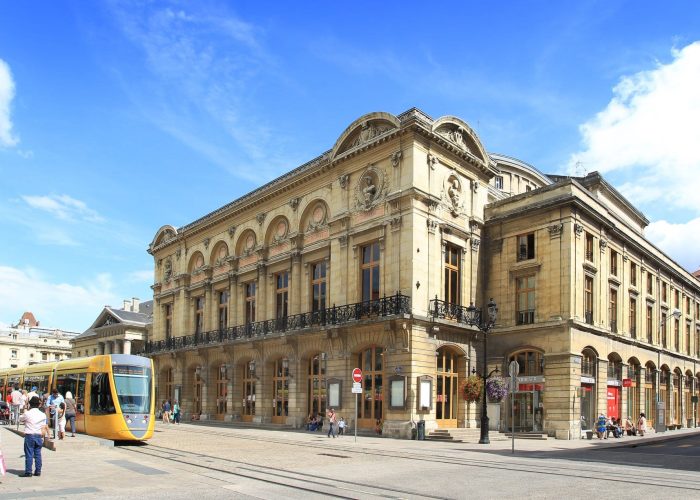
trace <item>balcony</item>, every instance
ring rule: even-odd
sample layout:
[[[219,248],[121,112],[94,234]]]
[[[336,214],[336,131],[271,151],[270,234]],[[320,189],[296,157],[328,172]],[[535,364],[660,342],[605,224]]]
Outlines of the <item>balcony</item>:
[[[535,314],[535,309],[529,310],[518,311],[516,314],[516,324],[519,325],[530,324],[534,324]]]
[[[164,340],[146,342],[143,354],[149,355],[164,352],[170,352],[200,347],[226,344],[241,340],[248,340],[264,338],[273,334],[288,332],[296,332],[315,327],[343,325],[362,320],[411,313],[410,297],[398,293],[392,296],[364,302],[331,307],[314,312],[303,313],[282,318],[255,322],[219,330],[208,331],[179,337],[174,337]]]
[[[476,325],[480,324],[480,316],[481,312],[479,309],[467,307],[443,301],[436,298],[430,301],[429,310],[430,314],[435,318],[446,319],[455,321],[469,325]]]

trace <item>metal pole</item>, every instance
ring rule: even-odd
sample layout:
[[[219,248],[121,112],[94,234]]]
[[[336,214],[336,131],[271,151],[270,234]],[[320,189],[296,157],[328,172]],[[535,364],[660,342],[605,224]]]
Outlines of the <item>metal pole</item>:
[[[354,437],[355,442],[357,442],[357,429],[358,409],[358,395],[356,392],[355,397],[355,413],[354,428],[354,432],[355,436]]]
[[[511,424],[512,446],[512,454],[514,454],[515,437],[514,420],[514,395],[515,395],[513,391],[511,391]]]
[[[488,427],[489,423],[489,419],[487,415],[486,396],[486,380],[488,376],[487,357],[487,331],[482,329],[482,332],[484,336],[483,368],[483,386],[482,403],[481,428],[479,444],[490,444]]]

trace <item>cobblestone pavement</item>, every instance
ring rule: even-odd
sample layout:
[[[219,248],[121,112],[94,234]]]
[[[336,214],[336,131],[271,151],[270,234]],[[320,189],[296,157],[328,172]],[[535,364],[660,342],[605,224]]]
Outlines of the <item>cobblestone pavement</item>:
[[[59,442],[55,452],[45,450],[42,477],[20,478],[24,464],[22,438],[6,429],[0,429],[1,448],[10,471],[0,479],[0,499],[17,498],[169,498],[395,498],[583,498],[600,497],[639,498],[646,494],[666,498],[700,498],[700,433],[693,430],[671,432],[648,437],[598,441],[516,440],[516,454],[511,454],[511,441],[494,439],[490,445],[399,440],[359,436],[356,443],[351,434],[333,440],[320,433],[182,424],[178,426],[159,423],[153,439],[142,445],[101,446],[102,441],[82,435]]]

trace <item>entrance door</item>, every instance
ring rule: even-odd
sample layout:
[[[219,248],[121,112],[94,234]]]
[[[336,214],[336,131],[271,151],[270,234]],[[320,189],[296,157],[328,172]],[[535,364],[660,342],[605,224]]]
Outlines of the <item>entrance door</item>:
[[[228,369],[226,365],[221,365],[218,371],[218,375],[216,384],[217,396],[216,401],[217,405],[216,418],[218,420],[224,420],[227,410],[227,398],[228,376]]]
[[[252,422],[255,415],[256,380],[255,375],[255,362],[252,361],[244,365],[243,394],[243,410],[242,421],[247,422]]]
[[[618,420],[620,417],[619,405],[620,397],[620,388],[616,386],[607,386],[607,414],[608,418],[614,417]]]
[[[513,399],[514,411],[514,422],[515,432],[531,432],[535,430],[535,417],[534,413],[535,407],[535,397],[534,392],[516,392]],[[509,412],[508,417],[512,414]]]
[[[446,349],[440,349],[437,354],[436,359],[437,365],[436,369],[437,375],[436,379],[437,383],[436,392],[436,417],[438,428],[453,428],[457,427],[458,394],[458,375],[456,371],[458,356],[452,352]]]

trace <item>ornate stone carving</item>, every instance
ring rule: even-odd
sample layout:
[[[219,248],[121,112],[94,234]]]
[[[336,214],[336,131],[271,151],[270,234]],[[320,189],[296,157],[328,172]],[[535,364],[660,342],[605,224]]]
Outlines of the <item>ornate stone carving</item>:
[[[342,235],[338,237],[338,242],[339,240],[340,247],[346,247],[348,243],[348,236],[346,235]]]
[[[434,234],[439,224],[439,222],[435,219],[427,219],[427,225],[429,233],[430,233]]]
[[[462,209],[462,191],[461,184],[456,175],[451,175],[447,181],[446,197],[453,217],[457,217]]]
[[[236,230],[237,229],[235,225],[234,226],[230,226],[228,230],[229,237],[232,239],[234,237]]]
[[[352,142],[351,148],[357,147],[365,144],[371,141],[377,137],[387,132],[393,128],[388,126],[377,125],[373,123],[363,122],[361,128],[360,132],[356,139]]]
[[[472,233],[476,233],[477,232],[479,228],[479,224],[475,221],[471,221],[469,225],[470,230]]]
[[[324,204],[319,202],[314,207],[309,218],[309,220],[307,228],[307,232],[311,232],[316,231],[322,226],[326,225],[327,215],[326,208]]]
[[[181,248],[178,248],[175,253],[176,258],[179,260],[181,256]]]
[[[434,155],[428,152],[427,157],[427,163],[429,167],[433,170],[437,169],[436,168],[437,163],[439,162],[437,157]]]
[[[474,193],[477,193],[479,188],[479,184],[477,180],[472,180],[472,189]]]
[[[390,219],[389,222],[391,226],[392,231],[396,231],[396,230],[400,229],[402,222],[402,218],[401,216],[397,216]]]
[[[340,176],[339,176],[338,180],[341,188],[346,189],[348,185],[349,179],[349,174],[344,174]]]
[[[277,222],[276,229],[275,227],[275,232],[272,238],[274,243],[279,243],[285,239],[286,239],[288,232],[288,224],[285,218],[280,218]]]
[[[294,197],[296,198],[291,198],[289,201],[289,206],[293,209],[291,210],[296,211],[298,207],[300,202],[300,198],[298,197]]]
[[[387,186],[385,173],[380,169],[375,166],[370,164],[359,179],[355,189],[356,209],[361,210],[368,211],[375,207],[386,194]]]
[[[562,222],[557,224],[551,225],[548,228],[549,234],[551,238],[555,238],[561,236],[563,230],[563,226]]]
[[[580,236],[582,233],[584,229],[583,225],[576,223],[574,225],[575,236]]]
[[[266,212],[263,212],[256,215],[256,219],[259,225],[262,226],[262,224],[263,224],[267,214]]]
[[[211,239],[207,237],[207,238],[204,239],[203,242],[205,249],[208,249],[209,244],[211,240]]]
[[[471,247],[472,251],[478,251],[480,244],[480,239],[476,238],[472,238],[471,241]]]
[[[391,157],[392,166],[394,167],[398,167],[401,161],[403,155],[401,150],[397,150],[399,151],[394,152]]]
[[[605,251],[608,245],[608,241],[606,240],[601,239],[599,244],[600,250],[601,253],[605,253]]]
[[[172,277],[173,273],[173,269],[172,260],[169,256],[165,261],[164,275],[164,280],[165,282],[169,282]]]
[[[462,128],[458,126],[445,126],[437,130],[437,133],[455,144],[465,151],[470,151],[468,146],[464,138],[464,132]]]

